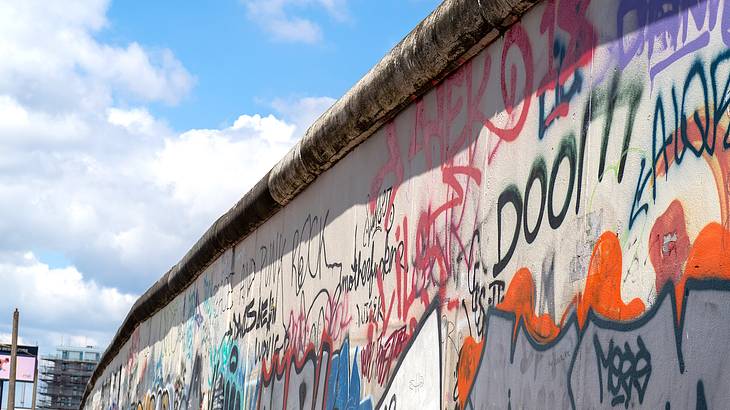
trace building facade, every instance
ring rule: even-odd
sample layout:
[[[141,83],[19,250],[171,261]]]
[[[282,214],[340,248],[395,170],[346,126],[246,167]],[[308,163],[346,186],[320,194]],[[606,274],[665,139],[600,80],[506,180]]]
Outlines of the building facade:
[[[99,360],[100,354],[99,350],[89,346],[85,347],[73,347],[63,346],[58,348],[55,354],[42,357],[42,364],[40,374],[40,382],[41,380],[39,399],[37,407],[43,409],[61,410],[66,409],[78,409],[81,403],[81,399],[87,382]]]
[[[31,346],[17,345],[17,352],[16,383],[14,408],[17,410],[25,409],[32,410],[35,394],[38,350],[38,346]],[[0,410],[7,409],[8,402],[11,353],[12,348],[10,344],[0,344]]]

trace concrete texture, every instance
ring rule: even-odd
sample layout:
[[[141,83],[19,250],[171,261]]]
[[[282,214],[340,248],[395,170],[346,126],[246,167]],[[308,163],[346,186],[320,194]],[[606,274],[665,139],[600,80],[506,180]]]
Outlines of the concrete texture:
[[[187,255],[137,301],[117,333],[87,389],[84,409],[133,408],[142,409],[417,408],[722,408],[729,399],[727,355],[730,277],[730,154],[730,51],[730,3],[720,0],[657,6],[654,1],[530,1],[445,1],[308,130],[301,140],[269,174],[213,225]]]

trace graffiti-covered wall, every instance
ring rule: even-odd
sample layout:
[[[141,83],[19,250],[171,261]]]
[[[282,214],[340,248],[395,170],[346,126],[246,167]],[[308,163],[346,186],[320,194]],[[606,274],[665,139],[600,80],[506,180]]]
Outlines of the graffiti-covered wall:
[[[139,326],[94,384],[85,409],[460,409],[645,407],[654,409],[727,408],[730,397],[730,63],[730,3],[722,0],[551,0],[538,3],[498,38],[404,110],[322,175],[278,213],[207,267],[187,289]]]

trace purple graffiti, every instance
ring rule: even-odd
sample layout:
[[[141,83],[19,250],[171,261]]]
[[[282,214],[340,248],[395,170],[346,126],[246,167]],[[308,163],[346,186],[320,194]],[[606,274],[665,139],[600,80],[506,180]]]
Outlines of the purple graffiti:
[[[642,55],[646,47],[650,78],[653,82],[654,77],[681,58],[698,51],[709,45],[711,33],[717,28],[718,12],[721,0],[622,0],[617,11],[617,31],[618,45],[617,49],[619,65],[623,69],[637,57]],[[730,9],[724,6],[720,26],[723,41],[726,46],[730,45]]]

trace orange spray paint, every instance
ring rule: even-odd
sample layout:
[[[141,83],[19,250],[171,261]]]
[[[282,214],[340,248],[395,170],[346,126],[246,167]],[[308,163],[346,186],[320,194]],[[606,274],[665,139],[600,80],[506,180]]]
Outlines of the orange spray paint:
[[[684,274],[681,279],[676,285],[675,290],[678,316],[678,320],[680,319],[685,295],[684,296],[687,279],[730,279],[730,232],[721,225],[714,222],[706,225],[698,235],[690,251],[687,261]]]
[[[583,328],[587,319],[588,312],[592,310],[605,319],[617,321],[624,321],[636,318],[645,311],[644,303],[637,298],[625,304],[621,296],[622,256],[621,246],[614,232],[605,232],[600,237],[595,245],[591,258],[584,292],[577,295],[576,300],[577,314],[579,326]]]
[[[534,310],[535,304],[535,287],[531,272],[526,268],[521,268],[515,274],[510,283],[502,303],[497,306],[498,309],[514,313],[516,317],[514,333],[512,338],[516,338],[517,326],[521,319],[524,323],[527,330],[534,339],[540,342],[544,343],[554,339],[559,333],[559,328],[548,314],[537,315]]]
[[[484,342],[485,341],[477,342],[471,336],[467,336],[465,339],[459,355],[458,368],[457,389],[460,408],[464,410],[468,394],[474,381]]]

